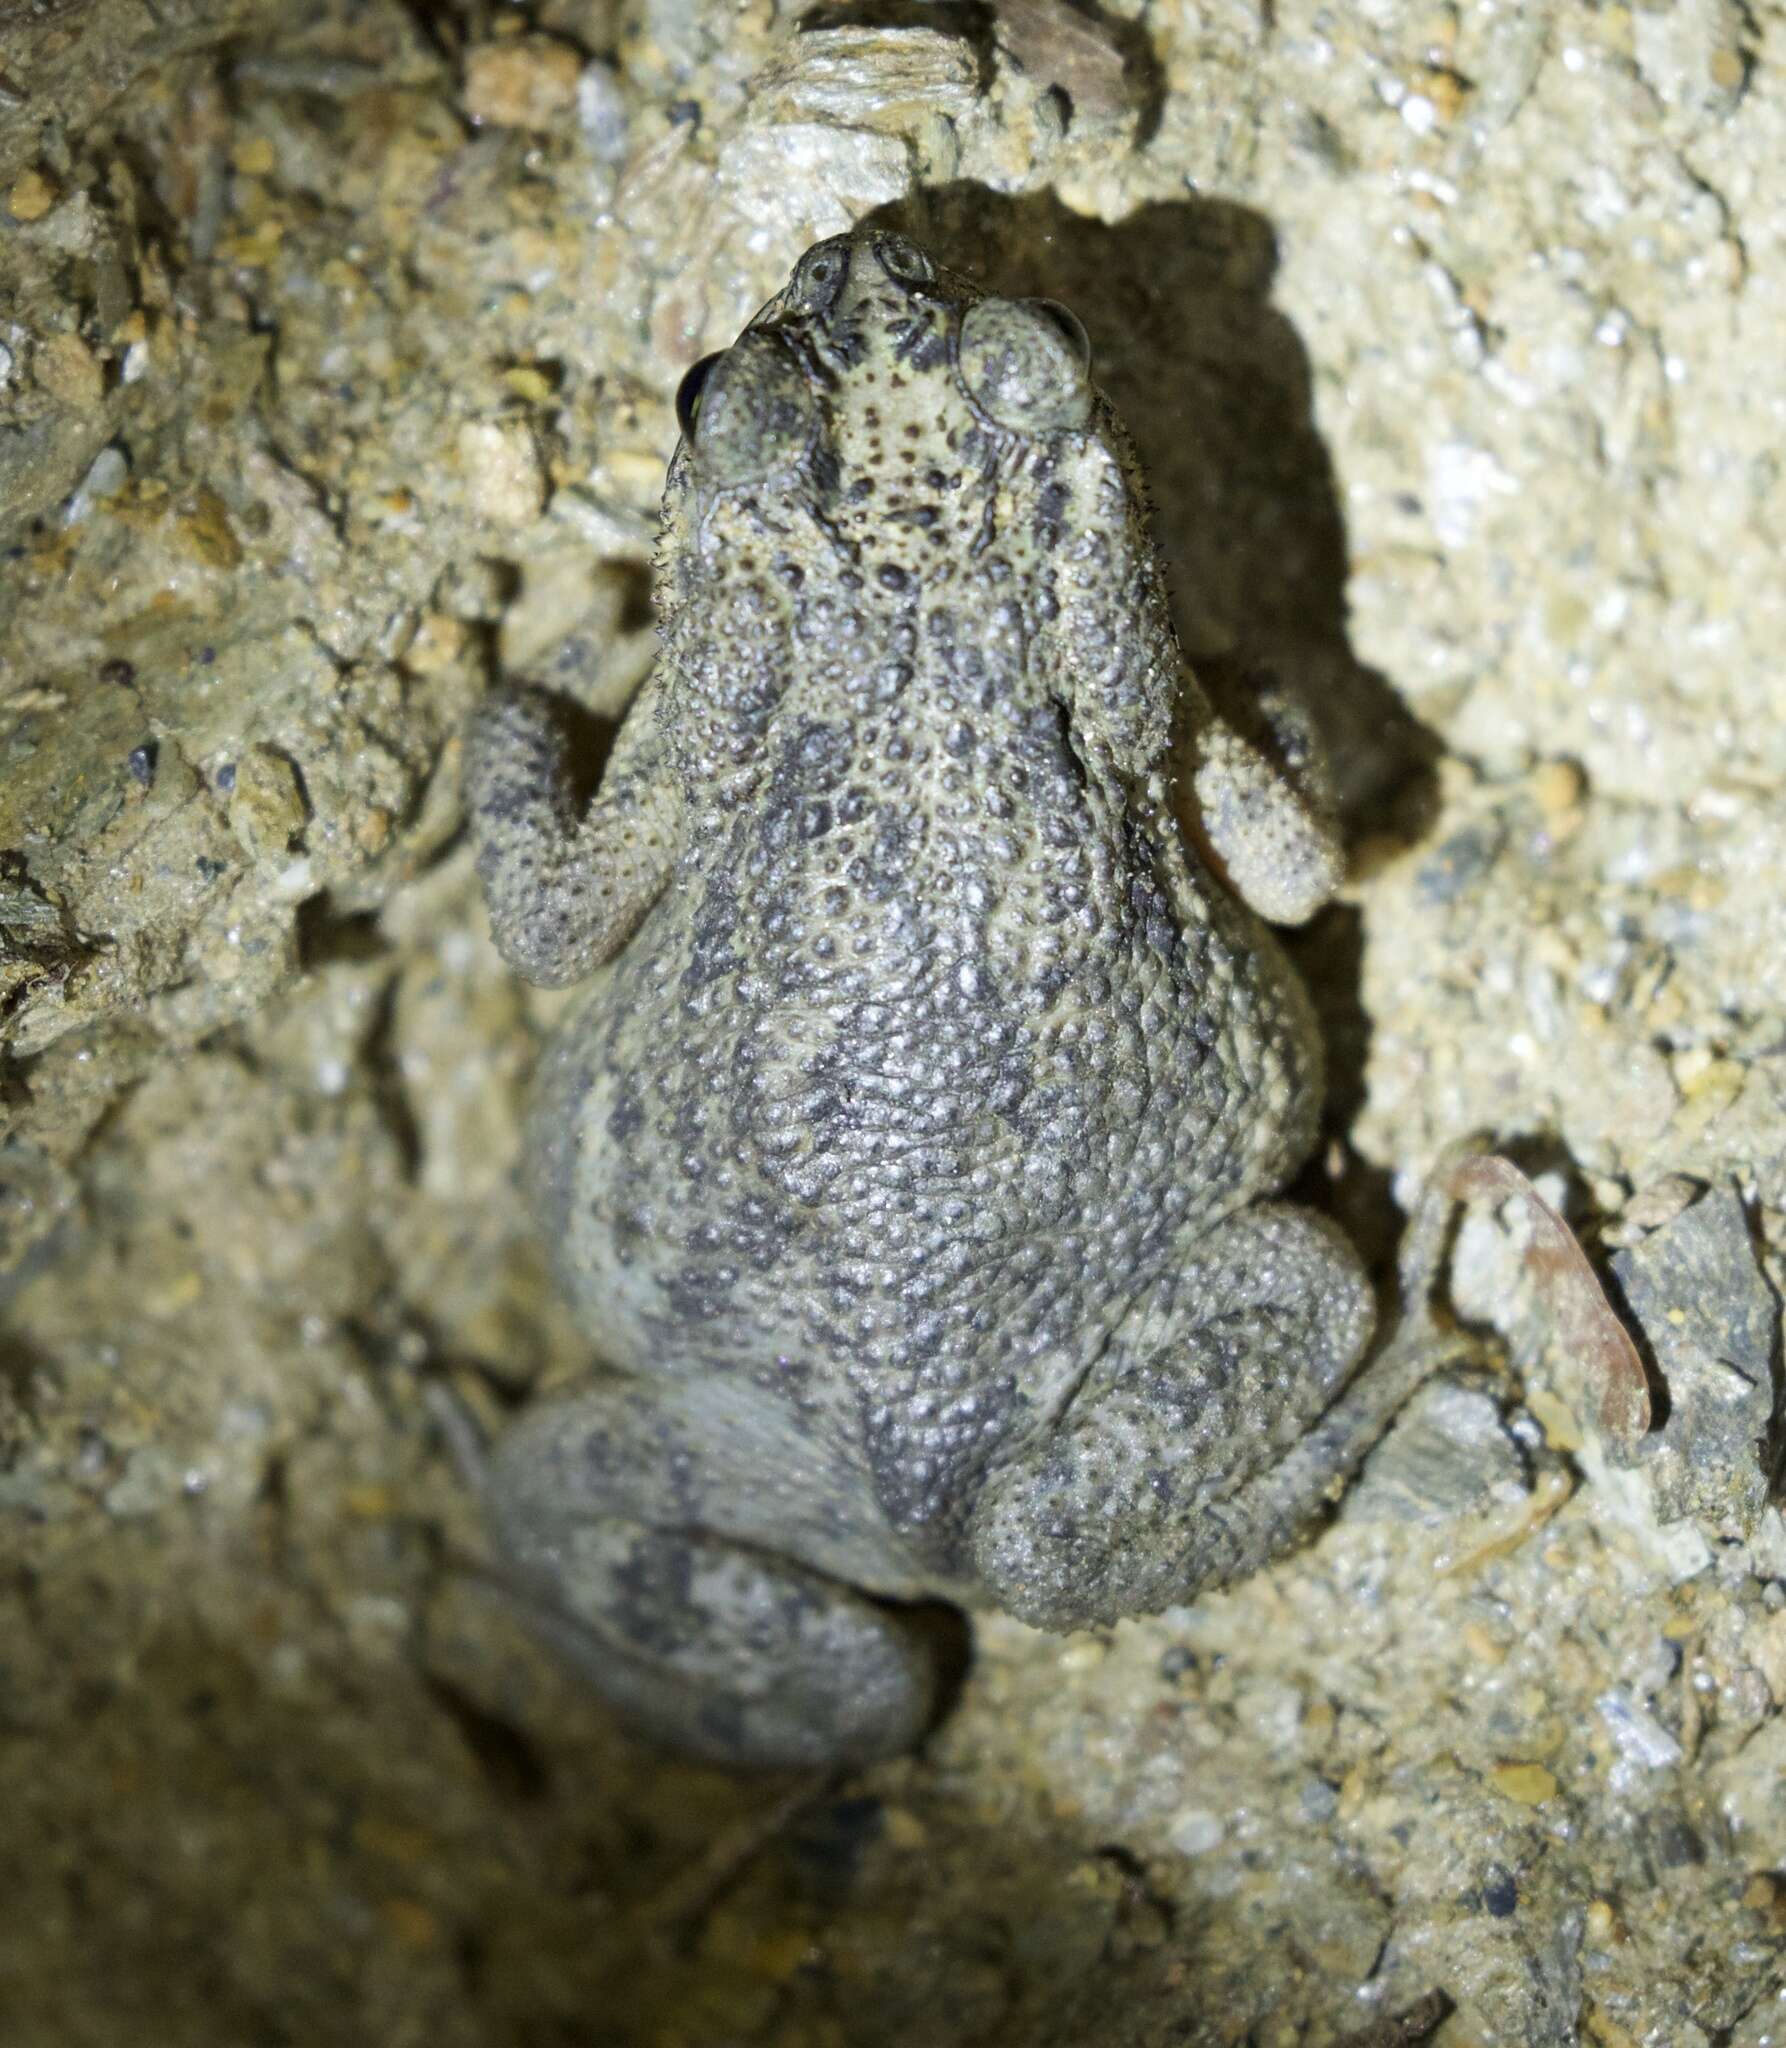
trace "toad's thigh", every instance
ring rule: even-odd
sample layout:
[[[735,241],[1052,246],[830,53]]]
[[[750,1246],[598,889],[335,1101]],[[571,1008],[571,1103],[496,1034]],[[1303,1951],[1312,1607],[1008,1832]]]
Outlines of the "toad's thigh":
[[[869,1595],[919,1592],[908,1580],[871,1498],[837,1456],[740,1383],[716,1387],[610,1378],[537,1406],[512,1429],[491,1458],[484,1489],[507,1580],[531,1625],[638,1727],[676,1748],[730,1763],[773,1767],[857,1763],[898,1752],[921,1733],[938,1695],[933,1647],[916,1617]]]
[[[497,1530],[511,1543],[551,1542],[555,1532],[596,1512],[666,1529],[693,1530],[789,1557],[828,1575],[900,1598],[922,1591],[858,1464],[817,1424],[765,1391],[743,1372],[647,1378],[604,1376],[537,1403],[506,1433],[491,1461],[488,1490]]]
[[[1368,1281],[1349,1242],[1326,1220],[1288,1205],[1267,1204],[1239,1214],[1210,1233],[1147,1293],[1051,1432],[993,1473],[975,1510],[974,1560],[990,1591],[1025,1620],[1063,1629],[1156,1610],[1230,1577],[1292,1537],[1318,1505],[1331,1472],[1309,1481],[1293,1503],[1269,1498],[1248,1482],[1282,1463],[1332,1402],[1369,1341],[1374,1311]],[[1279,1536],[1253,1524],[1266,1513],[1288,1523]]]

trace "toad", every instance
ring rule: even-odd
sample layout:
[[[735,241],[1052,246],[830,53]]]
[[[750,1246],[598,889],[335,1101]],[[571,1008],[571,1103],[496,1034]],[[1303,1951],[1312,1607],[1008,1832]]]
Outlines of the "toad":
[[[541,1631],[639,1725],[686,1750],[737,1765],[856,1763],[911,1744],[934,1714],[937,1680],[921,1602],[997,1609],[1057,1632],[1152,1612],[1254,1569],[1301,1535],[1410,1390],[1407,1357],[1367,1356],[1374,1302],[1356,1253],[1330,1220],[1277,1197],[1315,1144],[1323,1067],[1311,1005],[1266,924],[1308,917],[1336,886],[1340,864],[1312,755],[1288,717],[1255,730],[1220,716],[1179,653],[1131,447],[1093,380],[1079,323],[1055,304],[989,296],[878,229],[821,241],[734,343],[684,380],[655,579],[662,648],[589,801],[578,801],[550,697],[506,686],[484,704],[468,744],[468,802],[496,944],[530,981],[584,987],[543,1058],[530,1125],[530,1189],[562,1283],[602,1356],[600,1375],[532,1406],[494,1452],[486,1489],[498,1546]]]

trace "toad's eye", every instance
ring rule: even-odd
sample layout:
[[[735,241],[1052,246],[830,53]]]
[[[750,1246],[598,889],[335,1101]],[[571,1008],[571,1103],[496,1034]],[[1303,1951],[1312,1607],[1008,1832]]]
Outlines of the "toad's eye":
[[[816,244],[801,258],[794,271],[784,298],[788,310],[801,318],[821,318],[833,308],[850,272],[852,237],[840,236]]]
[[[677,395],[677,414],[699,483],[721,489],[763,481],[795,464],[810,448],[819,423],[816,402],[801,363],[772,332],[749,330],[730,349],[698,361],[684,378]]]
[[[1034,298],[1019,302],[1053,327],[1085,371],[1089,372],[1092,356],[1091,345],[1083,325],[1069,308],[1054,300],[1043,298]]]
[[[1037,435],[1083,428],[1091,412],[1092,392],[1089,375],[1090,349],[1083,327],[1067,309],[1049,300],[1011,300],[988,298],[971,305],[962,319],[959,342],[959,375],[967,394],[997,424],[1018,433]]]
[[[882,268],[890,278],[907,284],[924,285],[934,282],[936,275],[935,265],[923,251],[901,236],[885,233],[875,236],[873,243],[874,253]]]
[[[692,444],[700,416],[703,395],[713,370],[720,360],[723,352],[716,352],[701,358],[685,374],[678,387],[675,403],[676,417],[684,440]]]

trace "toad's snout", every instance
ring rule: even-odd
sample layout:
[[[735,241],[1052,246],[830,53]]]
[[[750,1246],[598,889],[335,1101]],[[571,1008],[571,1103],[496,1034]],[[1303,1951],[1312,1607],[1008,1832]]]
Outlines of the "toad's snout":
[[[915,305],[933,297],[937,270],[928,256],[905,238],[888,230],[868,230],[841,235],[815,245],[800,262],[788,292],[789,311],[808,320],[828,337],[844,332],[874,314],[907,317]]]

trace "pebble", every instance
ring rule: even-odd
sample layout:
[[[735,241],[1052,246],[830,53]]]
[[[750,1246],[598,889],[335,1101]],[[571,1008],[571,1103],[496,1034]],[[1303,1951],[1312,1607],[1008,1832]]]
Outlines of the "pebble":
[[[1172,1847],[1182,1855],[1197,1856],[1214,1848],[1223,1840],[1224,1828],[1219,1817],[1206,1810],[1192,1808],[1179,1814],[1170,1827],[1168,1837]]]
[[[1621,1754],[1630,1761],[1651,1769],[1666,1768],[1682,1762],[1684,1753],[1680,1744],[1649,1712],[1616,1689],[1601,1694],[1596,1701],[1596,1706]]]
[[[1525,1462],[1504,1428],[1496,1403],[1481,1391],[1443,1379],[1432,1380],[1408,1402],[1389,1433],[1374,1450],[1342,1513],[1355,1522],[1403,1522],[1439,1527],[1485,1509],[1501,1497],[1496,1489],[1507,1488],[1512,1499],[1525,1493]]]
[[[623,161],[628,149],[628,112],[617,73],[607,64],[593,61],[583,69],[576,87],[577,120],[590,154],[599,162],[613,164]]]
[[[48,213],[55,205],[60,195],[56,186],[46,175],[35,169],[29,169],[20,175],[12,186],[8,199],[8,209],[14,219],[22,223],[34,222]]]
[[[481,124],[537,130],[548,128],[577,101],[583,60],[570,46],[542,36],[519,36],[483,44],[468,53],[465,66],[464,104],[470,119]]]
[[[1304,1781],[1300,1789],[1299,1801],[1303,1815],[1311,1821],[1322,1822],[1332,1818],[1337,1811],[1339,1803],[1339,1788],[1329,1781],[1318,1777],[1312,1777]]]
[[[475,510],[494,524],[520,526],[531,524],[540,514],[546,502],[546,483],[531,434],[518,423],[503,421],[468,421],[459,429],[458,450]]]
[[[306,820],[307,810],[295,768],[284,757],[258,745],[247,749],[235,766],[236,771],[229,790],[228,817],[233,834],[252,860],[285,855]]]
[[[1530,1806],[1542,1805],[1556,1795],[1559,1786],[1555,1777],[1545,1766],[1531,1762],[1506,1762],[1496,1766],[1491,1774],[1493,1785],[1503,1796],[1518,1804]]]
[[[62,517],[64,528],[78,525],[90,516],[96,504],[116,494],[129,476],[129,462],[122,450],[113,445],[102,449],[65,505]]]
[[[38,346],[34,361],[36,381],[48,395],[70,410],[87,411],[98,405],[103,397],[103,375],[98,361],[78,335],[68,332],[51,335]]]
[[[1579,805],[1585,792],[1585,777],[1577,763],[1566,759],[1552,759],[1541,764],[1532,777],[1532,792],[1541,810],[1552,817],[1571,811]]]

